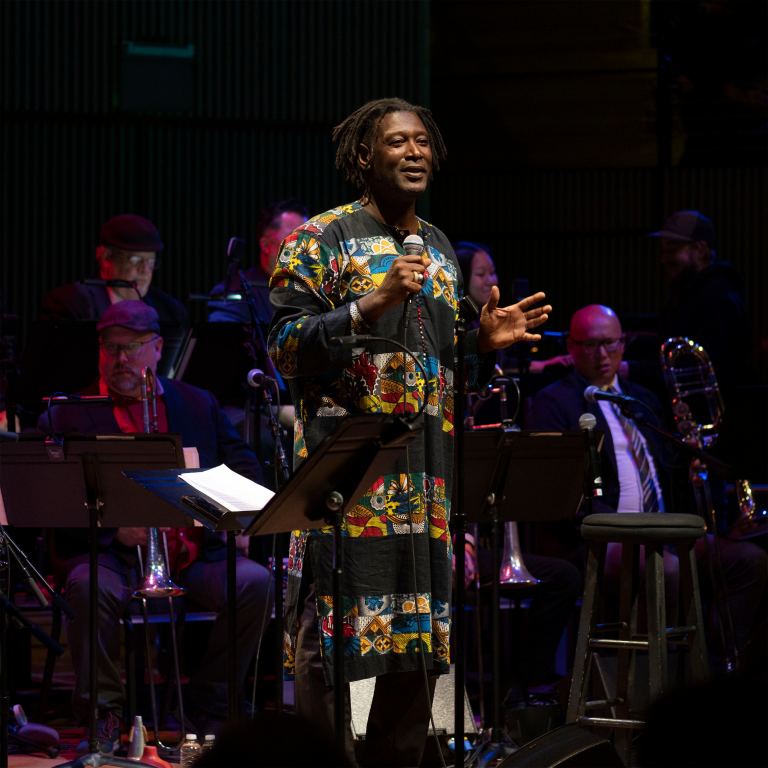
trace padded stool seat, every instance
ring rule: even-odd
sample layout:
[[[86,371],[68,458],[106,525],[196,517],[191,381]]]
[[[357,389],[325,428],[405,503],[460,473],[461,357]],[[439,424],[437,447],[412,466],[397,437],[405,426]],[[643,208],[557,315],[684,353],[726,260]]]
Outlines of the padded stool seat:
[[[705,532],[704,522],[701,516],[689,514],[625,513],[604,513],[590,515],[584,518],[581,529],[582,536],[588,540],[620,542],[643,540],[639,543],[652,542],[671,543],[675,541],[700,538]]]
[[[584,518],[580,531],[587,545],[587,563],[584,592],[566,720],[588,726],[614,728],[614,743],[628,763],[631,730],[645,726],[635,679],[636,653],[646,653],[648,657],[647,701],[652,702],[669,687],[668,666],[668,645],[674,643],[686,651],[687,675],[691,682],[703,680],[708,674],[700,597],[694,551],[695,541],[705,534],[704,520],[697,515],[665,514],[610,513],[590,515]],[[623,545],[619,586],[619,614],[615,622],[598,624],[598,610],[606,589],[603,575],[606,547],[610,541]],[[664,548],[676,551],[679,565],[678,616],[667,616],[665,596]],[[642,546],[644,550],[645,577],[646,633],[638,633],[639,561]],[[602,663],[605,650],[616,654],[616,681],[612,691]],[[591,698],[599,688],[598,698]]]

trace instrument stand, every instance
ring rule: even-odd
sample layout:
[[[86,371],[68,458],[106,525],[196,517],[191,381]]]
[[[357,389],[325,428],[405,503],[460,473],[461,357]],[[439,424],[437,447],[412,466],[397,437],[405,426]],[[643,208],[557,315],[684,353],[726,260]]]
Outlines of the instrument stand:
[[[9,521],[24,517],[30,526],[88,528],[90,533],[89,583],[89,753],[55,768],[81,768],[85,766],[115,766],[127,768],[151,764],[103,754],[98,751],[96,724],[98,717],[98,689],[96,649],[99,637],[97,626],[99,527],[118,527],[122,524],[152,527],[187,525],[186,518],[168,514],[162,506],[150,504],[122,473],[124,466],[179,466],[183,461],[180,438],[172,435],[123,435],[113,436],[23,441],[16,443],[0,443],[0,484]]]
[[[464,436],[466,443],[464,471],[469,482],[465,488],[463,501],[470,521],[478,523],[491,522],[493,542],[492,599],[494,609],[492,620],[493,645],[492,650],[492,719],[489,740],[473,753],[468,764],[482,766],[489,764],[491,760],[509,754],[518,748],[501,723],[500,688],[499,608],[500,602],[498,548],[498,526],[501,521],[548,521],[573,518],[581,502],[588,456],[582,433],[542,433],[505,429],[500,431],[467,432]],[[456,742],[463,741],[463,732],[456,731]],[[556,476],[559,480],[555,485],[551,478]]]

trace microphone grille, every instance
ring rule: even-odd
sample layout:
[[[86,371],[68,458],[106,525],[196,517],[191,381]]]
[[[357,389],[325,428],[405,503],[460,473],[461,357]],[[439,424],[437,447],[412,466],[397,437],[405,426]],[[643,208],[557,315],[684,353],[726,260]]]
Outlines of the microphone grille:
[[[599,389],[597,386],[591,385],[585,389],[583,394],[586,401],[592,403],[596,402],[596,398],[595,396]]]
[[[594,429],[597,423],[597,419],[593,414],[589,413],[582,413],[578,420],[579,429],[584,430],[589,430]]]
[[[411,234],[404,239],[403,244],[406,253],[420,253],[424,247],[423,239],[419,235]]]

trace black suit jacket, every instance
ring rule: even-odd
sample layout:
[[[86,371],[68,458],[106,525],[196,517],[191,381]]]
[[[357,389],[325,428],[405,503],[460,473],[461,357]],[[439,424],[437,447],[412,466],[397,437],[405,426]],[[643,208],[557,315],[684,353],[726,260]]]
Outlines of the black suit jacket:
[[[591,513],[617,512],[619,498],[619,486],[616,456],[610,429],[598,403],[588,403],[582,395],[589,382],[573,370],[562,379],[539,391],[533,399],[527,428],[560,431],[577,431],[579,417],[584,413],[592,413],[597,421],[597,428],[605,435],[601,453],[601,472],[604,496],[592,499]],[[679,460],[674,450],[661,443],[661,439],[647,427],[640,426],[654,459],[661,484],[667,511],[694,511],[691,507],[693,499],[688,481],[685,462]],[[534,527],[535,552],[566,558],[582,568],[584,560],[583,540],[579,530],[580,518],[590,510],[586,502],[575,519]],[[645,419],[660,426],[661,405],[655,395],[639,385],[622,380],[621,386],[624,393],[644,403],[649,407],[637,407]]]
[[[539,391],[533,399],[529,427],[533,429],[560,431],[579,431],[579,417],[584,413],[591,413],[596,417],[598,429],[605,433],[601,454],[601,472],[603,484],[603,496],[593,500],[593,512],[616,512],[619,501],[619,486],[617,464],[613,440],[606,420],[598,403],[587,403],[583,394],[589,382],[575,371],[560,380]],[[667,511],[670,511],[669,475],[674,465],[674,456],[666,446],[662,445],[656,433],[646,426],[638,424],[652,453],[664,494]],[[645,404],[645,408],[638,406],[637,411],[649,422],[660,427],[661,406],[655,395],[645,388],[622,379],[621,386],[623,392]]]

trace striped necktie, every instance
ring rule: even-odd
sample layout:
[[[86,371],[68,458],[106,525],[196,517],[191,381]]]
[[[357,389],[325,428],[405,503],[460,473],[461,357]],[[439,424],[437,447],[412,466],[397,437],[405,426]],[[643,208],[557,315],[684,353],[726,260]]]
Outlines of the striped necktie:
[[[635,424],[633,420],[626,417],[615,403],[611,403],[611,407],[623,429],[628,441],[634,462],[637,468],[641,482],[643,503],[643,512],[650,513],[656,513],[664,511],[660,489],[652,461],[640,431]],[[603,388],[607,391],[617,393],[616,389],[610,386]]]

